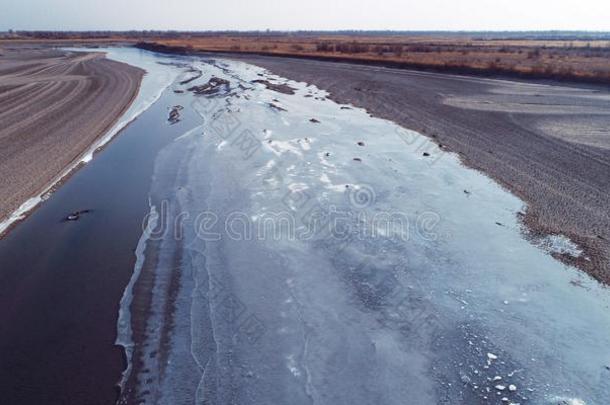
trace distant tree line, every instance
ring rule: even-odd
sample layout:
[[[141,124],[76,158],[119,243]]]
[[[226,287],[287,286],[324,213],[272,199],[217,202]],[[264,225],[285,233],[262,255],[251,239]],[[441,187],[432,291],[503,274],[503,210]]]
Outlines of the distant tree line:
[[[273,30],[241,31],[232,30],[218,31],[203,30],[199,31],[155,30],[140,30],[118,31],[105,30],[87,31],[24,31],[15,31],[16,35],[33,38],[69,39],[74,38],[103,38],[121,36],[136,38],[174,38],[186,36],[193,37],[236,36],[261,36],[265,37],[284,36],[302,37],[333,36],[388,36],[433,37],[446,37],[469,38],[475,40],[560,40],[564,41],[581,40],[589,41],[602,40],[610,40],[610,32],[574,31],[505,31],[501,32],[493,31],[401,31],[379,30],[370,31],[364,30],[314,31],[277,31]]]

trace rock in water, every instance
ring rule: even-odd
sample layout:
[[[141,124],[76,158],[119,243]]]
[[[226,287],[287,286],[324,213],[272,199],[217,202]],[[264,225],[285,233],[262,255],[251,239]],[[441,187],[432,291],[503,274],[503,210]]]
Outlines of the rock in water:
[[[218,93],[222,87],[228,88],[230,83],[230,82],[224,79],[216,77],[212,77],[206,84],[198,86],[194,86],[187,89],[197,95],[213,95]]]
[[[172,124],[176,123],[180,121],[180,112],[183,108],[182,106],[178,105],[172,107],[169,114],[168,121]]]
[[[73,212],[67,215],[64,219],[64,221],[75,221],[79,220],[81,215],[90,212],[90,210],[86,209],[88,210],[82,210]]]

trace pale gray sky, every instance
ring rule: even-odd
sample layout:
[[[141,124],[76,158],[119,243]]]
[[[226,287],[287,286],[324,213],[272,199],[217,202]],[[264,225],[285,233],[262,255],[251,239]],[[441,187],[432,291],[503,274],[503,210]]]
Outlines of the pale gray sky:
[[[188,30],[260,29],[293,30],[375,29],[410,30],[597,30],[610,31],[610,0],[452,0],[226,0],[0,0],[0,30],[14,29],[85,30],[165,29]]]

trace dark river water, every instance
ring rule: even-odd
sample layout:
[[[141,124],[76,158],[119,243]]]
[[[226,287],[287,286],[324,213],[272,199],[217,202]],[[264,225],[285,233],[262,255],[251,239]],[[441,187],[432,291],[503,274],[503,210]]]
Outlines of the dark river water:
[[[88,164],[79,170],[42,205],[0,241],[0,361],[0,402],[8,404],[110,404],[117,400],[117,383],[125,366],[122,347],[115,346],[117,317],[120,299],[132,273],[135,260],[134,251],[142,232],[142,220],[149,209],[148,198],[155,158],[159,150],[182,131],[181,125],[170,126],[167,122],[167,106],[174,102],[172,92],[167,92],[128,127]],[[145,83],[139,102],[151,97],[158,82]],[[74,222],[62,221],[68,214],[80,210],[92,210]]]

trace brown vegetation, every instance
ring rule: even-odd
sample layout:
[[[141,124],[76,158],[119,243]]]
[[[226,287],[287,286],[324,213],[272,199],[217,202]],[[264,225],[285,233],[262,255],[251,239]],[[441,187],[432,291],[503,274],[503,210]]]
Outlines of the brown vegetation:
[[[483,39],[394,36],[294,36],[290,35],[272,36],[211,36],[161,38],[144,41],[141,46],[171,52],[191,52],[195,51],[232,52],[301,57],[383,65],[396,67],[417,68],[479,74],[501,74],[545,78],[580,80],[610,83],[610,41],[602,40],[589,41],[537,40],[491,40]]]

